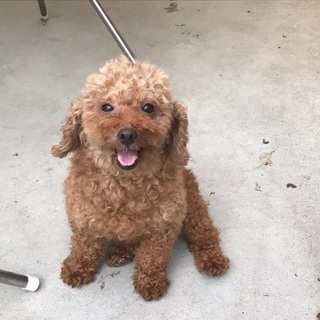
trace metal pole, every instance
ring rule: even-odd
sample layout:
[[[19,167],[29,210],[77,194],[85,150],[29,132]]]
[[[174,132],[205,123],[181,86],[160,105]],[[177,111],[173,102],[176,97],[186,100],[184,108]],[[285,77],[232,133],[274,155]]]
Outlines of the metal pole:
[[[38,288],[40,283],[38,278],[33,276],[18,274],[2,270],[0,270],[0,283],[13,286],[19,287],[27,291],[36,291]]]
[[[49,19],[49,18],[45,2],[45,0],[38,0],[38,3],[41,15],[41,20],[46,21]]]
[[[100,17],[119,46],[122,51],[130,61],[134,64],[136,63],[134,55],[129,47],[123,38],[117,30],[112,22],[100,4],[98,0],[90,0],[91,3],[94,8]]]

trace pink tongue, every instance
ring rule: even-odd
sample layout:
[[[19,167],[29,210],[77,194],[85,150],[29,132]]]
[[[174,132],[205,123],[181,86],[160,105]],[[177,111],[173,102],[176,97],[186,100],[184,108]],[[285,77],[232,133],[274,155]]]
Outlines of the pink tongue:
[[[117,154],[117,158],[121,165],[124,166],[130,166],[134,164],[138,157],[137,152],[136,150],[127,150],[127,152],[125,151],[118,151]]]

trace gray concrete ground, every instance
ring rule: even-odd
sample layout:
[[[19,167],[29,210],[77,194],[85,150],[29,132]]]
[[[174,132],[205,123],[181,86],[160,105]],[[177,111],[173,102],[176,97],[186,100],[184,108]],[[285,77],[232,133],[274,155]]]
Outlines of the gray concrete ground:
[[[67,224],[62,193],[62,185],[69,163],[51,157],[50,148],[60,137],[59,127],[69,105],[78,95],[88,75],[103,65],[105,60],[118,56],[119,49],[90,5],[88,1],[47,1],[50,17],[49,23],[40,22],[37,1],[0,1],[0,8],[0,160],[1,194],[0,255],[2,269],[37,275],[41,280],[41,288],[33,294],[8,286],[0,285],[0,318],[5,320],[20,319],[187,319],[303,320],[314,319],[320,310],[319,171],[320,139],[320,52],[320,1],[106,1],[102,2],[139,58],[149,60],[166,69],[170,76],[176,97],[189,105],[191,165],[198,177],[203,195],[210,204],[210,213],[221,230],[222,246],[232,262],[230,271],[222,277],[209,278],[198,273],[184,242],[180,239],[176,245],[169,273],[172,282],[169,292],[161,301],[146,303],[133,290],[132,280],[133,264],[117,269],[103,267],[95,282],[81,289],[71,289],[59,280],[60,264],[68,254],[70,232]]]

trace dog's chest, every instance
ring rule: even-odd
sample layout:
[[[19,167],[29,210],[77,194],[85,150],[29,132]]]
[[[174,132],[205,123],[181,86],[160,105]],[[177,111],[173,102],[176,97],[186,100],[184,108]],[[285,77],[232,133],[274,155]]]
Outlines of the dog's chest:
[[[110,237],[124,241],[139,237],[142,235],[162,226],[164,221],[170,223],[171,220],[176,219],[178,214],[180,201],[176,199],[178,194],[177,189],[173,187],[172,183],[166,183],[157,179],[143,180],[120,180],[112,178],[108,180],[96,181],[97,185],[94,192],[89,196],[97,209],[97,214],[90,217],[89,225],[104,237]],[[183,213],[180,202],[180,210],[182,216]]]

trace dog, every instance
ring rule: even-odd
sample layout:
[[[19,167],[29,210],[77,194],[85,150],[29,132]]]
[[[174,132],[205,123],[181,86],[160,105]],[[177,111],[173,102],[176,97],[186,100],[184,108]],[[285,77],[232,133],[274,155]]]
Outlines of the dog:
[[[211,276],[216,276],[226,271],[229,267],[229,260],[221,251],[219,233],[209,216],[207,206],[200,194],[196,178],[186,166],[189,158],[187,147],[188,137],[188,119],[185,105],[173,100],[168,77],[164,71],[152,64],[145,62],[132,63],[122,56],[107,63],[99,72],[88,77],[86,84],[79,99],[71,106],[61,130],[62,136],[61,142],[52,148],[52,156],[62,158],[72,153],[70,172],[65,182],[64,191],[69,222],[72,231],[70,255],[64,260],[61,272],[61,278],[66,284],[76,287],[93,282],[103,256],[109,266],[121,266],[135,259],[136,263],[133,279],[135,290],[146,300],[158,300],[166,294],[170,283],[167,274],[168,266],[174,243],[180,234],[185,236],[199,272]],[[112,250],[105,252],[105,240],[111,240],[116,244]]]

